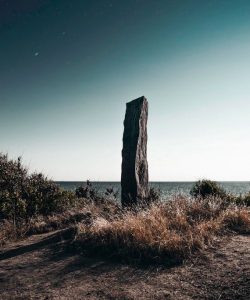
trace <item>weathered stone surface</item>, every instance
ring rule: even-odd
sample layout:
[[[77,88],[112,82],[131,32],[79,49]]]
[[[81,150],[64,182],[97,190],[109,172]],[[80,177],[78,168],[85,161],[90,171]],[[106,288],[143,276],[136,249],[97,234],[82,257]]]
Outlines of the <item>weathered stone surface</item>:
[[[124,123],[122,158],[122,172],[121,176],[122,198],[122,206],[129,206],[135,204],[139,201],[148,197],[148,174],[147,151],[147,129],[148,107],[148,103],[146,98],[143,96],[126,104],[126,111]]]

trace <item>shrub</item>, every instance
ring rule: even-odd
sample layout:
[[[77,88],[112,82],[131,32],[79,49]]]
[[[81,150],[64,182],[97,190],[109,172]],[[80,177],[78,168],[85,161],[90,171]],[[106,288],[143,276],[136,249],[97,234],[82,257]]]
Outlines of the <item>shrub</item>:
[[[106,196],[110,199],[115,200],[117,200],[119,193],[119,191],[114,189],[113,187],[109,188],[106,188],[105,195]]]
[[[215,182],[210,180],[201,180],[197,182],[196,182],[192,188],[190,192],[191,195],[196,198],[198,197],[202,198],[206,198],[210,196],[219,198],[224,199],[228,198],[229,196],[223,188],[218,185],[219,184]]]
[[[241,196],[241,195],[237,197],[236,197],[235,201],[237,205],[241,205],[250,206],[250,192],[248,192],[245,196]]]
[[[0,154],[0,219],[11,219],[14,225],[22,220],[28,221],[30,218],[39,214],[45,215],[65,209],[69,205],[73,203],[74,197],[72,193],[64,191],[55,183],[43,175],[34,173],[29,176],[26,168],[22,166],[21,160],[20,156],[17,160],[10,160],[7,155]]]
[[[9,160],[7,155],[0,154],[0,218],[7,218],[12,219],[14,224],[20,218],[24,217],[26,212],[26,203],[23,197],[24,186],[26,185],[27,179],[27,169],[22,166],[20,157],[16,160]]]
[[[97,193],[95,189],[93,188],[92,183],[88,180],[87,179],[85,187],[84,185],[82,185],[75,190],[75,193],[76,197],[81,198],[90,199],[88,200],[92,199],[92,200],[97,197]]]
[[[49,214],[53,212],[57,212],[67,208],[71,203],[73,201],[73,197],[72,193],[62,190],[57,184],[50,180],[40,173],[38,174],[34,173],[29,177],[25,186],[24,194],[23,195],[26,200],[26,213],[28,217],[32,217],[32,216],[41,214],[45,215]]]

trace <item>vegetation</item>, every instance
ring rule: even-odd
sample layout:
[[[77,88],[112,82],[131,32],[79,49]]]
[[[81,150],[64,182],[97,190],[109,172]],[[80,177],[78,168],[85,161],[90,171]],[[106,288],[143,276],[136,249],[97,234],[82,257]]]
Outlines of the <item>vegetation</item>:
[[[85,186],[82,185],[76,189],[75,193],[76,197],[81,198],[91,199],[94,200],[97,196],[96,190],[93,188],[91,183],[88,179]]]
[[[229,196],[228,195],[224,189],[220,186],[219,187],[218,183],[210,180],[200,180],[195,183],[190,192],[191,195],[196,198],[198,197],[205,198],[210,196],[217,197],[222,198],[220,199],[225,199]]]
[[[216,197],[224,200],[224,203],[229,202],[226,204],[234,203],[237,205],[250,206],[250,192],[243,196],[242,195],[238,196],[227,193],[217,182],[209,180],[203,180],[197,181],[192,188],[190,192],[191,196],[195,198],[199,198]]]
[[[117,197],[117,193],[112,189],[107,189],[105,198],[97,193],[88,180],[86,185],[79,188],[74,192],[66,191],[60,188],[57,184],[40,173],[36,173],[28,174],[27,168],[24,167],[20,157],[15,160],[8,159],[8,156],[0,153],[0,225],[1,229],[0,234],[0,245],[9,240],[24,236],[31,233],[42,232],[63,228],[70,225],[87,220],[98,213],[107,217],[110,215],[117,214],[120,209],[117,202],[112,201]]]
[[[239,195],[241,196],[236,197],[235,201],[237,205],[242,205],[249,206],[250,208],[250,192],[248,192],[245,196]]]
[[[147,263],[158,262],[168,264],[179,262],[188,257],[193,251],[201,249],[207,246],[213,239],[217,235],[225,234],[230,230],[243,233],[250,232],[250,216],[249,211],[246,207],[228,206],[226,207],[224,202],[220,199],[216,198],[196,199],[190,199],[186,197],[180,197],[170,201],[153,203],[146,209],[125,212],[118,219],[108,220],[102,217],[98,217],[90,227],[83,224],[78,224],[77,246],[88,253],[97,253],[111,257],[116,257],[125,261],[133,261]]]
[[[108,188],[103,196],[98,194],[89,181],[74,192],[70,192],[60,189],[58,185],[41,174],[28,174],[27,169],[22,166],[21,159],[10,160],[7,155],[0,154],[0,244],[4,243],[8,240],[34,233],[40,233],[74,225],[76,229],[76,234],[73,246],[91,255],[93,253],[121,259],[128,261],[148,263],[157,262],[169,264],[179,262],[188,257],[193,251],[202,249],[211,243],[215,236],[222,235],[232,231],[243,233],[250,233],[250,218],[249,203],[250,195],[236,197],[226,193],[217,183],[207,180],[198,181],[191,190],[192,197],[174,197],[169,201],[161,202],[159,191],[151,189],[149,198],[139,206],[123,211],[117,200],[117,192],[112,188]]]
[[[58,185],[44,176],[43,174],[35,173],[29,175],[26,168],[22,165],[20,156],[17,160],[9,160],[7,155],[0,154],[0,219],[5,219],[12,220],[13,224],[16,224],[25,220],[27,221],[31,218],[40,215],[46,215],[64,210],[72,204],[73,198],[73,193],[60,189]]]

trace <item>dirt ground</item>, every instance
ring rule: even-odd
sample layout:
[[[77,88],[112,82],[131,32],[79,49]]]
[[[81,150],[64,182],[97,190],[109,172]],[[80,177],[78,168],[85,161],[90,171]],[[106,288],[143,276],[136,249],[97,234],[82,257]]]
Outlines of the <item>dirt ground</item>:
[[[98,259],[88,258],[78,254],[72,254],[65,250],[65,246],[70,238],[70,231],[64,230],[46,234],[34,235],[23,241],[11,244],[0,250],[0,299],[122,299],[212,299],[250,299],[250,236],[239,235],[231,236],[217,242],[215,246],[205,250],[200,254],[187,261],[182,265],[170,268],[159,267],[143,268],[135,267],[117,263],[113,263]]]

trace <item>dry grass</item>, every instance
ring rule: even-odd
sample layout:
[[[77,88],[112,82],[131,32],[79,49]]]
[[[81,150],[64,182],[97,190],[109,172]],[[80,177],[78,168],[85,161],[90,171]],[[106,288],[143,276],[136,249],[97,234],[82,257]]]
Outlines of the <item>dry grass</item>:
[[[74,245],[89,254],[93,253],[114,258],[118,258],[125,261],[147,263],[158,262],[166,264],[171,264],[179,262],[188,257],[195,251],[205,248],[213,241],[214,237],[234,231],[241,233],[250,233],[250,213],[249,208],[227,203],[218,198],[194,199],[180,197],[174,197],[171,201],[154,203],[147,207],[136,208],[132,210],[122,211],[120,207],[112,201],[88,202],[84,206],[76,207],[63,213],[37,217],[32,219],[27,223],[21,224],[15,229],[11,222],[5,221],[0,232],[0,245],[7,241],[26,236],[30,234],[47,232],[72,226],[77,226],[77,232]]]
[[[87,201],[87,199],[78,199],[78,206],[72,207],[72,209],[63,211],[65,212],[51,214],[46,216],[41,215],[32,218],[28,220],[20,220],[15,226],[11,220],[0,220],[0,247],[7,243],[7,242],[19,240],[28,236],[32,234],[40,234],[66,228],[70,226],[74,226],[80,223],[86,226],[90,226],[94,220],[100,217],[110,220],[117,216],[121,214],[121,209],[118,204],[113,201],[108,200],[104,199],[99,199],[99,202],[97,203],[93,201]]]
[[[97,203],[89,201],[91,202],[84,202],[84,204],[81,203],[78,207],[72,208],[74,209],[64,211],[63,213],[59,213],[46,216],[40,216],[31,220],[29,224],[29,233],[43,233],[65,228],[69,226],[75,225],[80,223],[86,226],[92,225],[94,220],[101,216],[106,219],[110,220],[117,216],[121,213],[121,209],[115,202],[111,201],[105,201]]]
[[[4,220],[0,222],[0,247],[4,245],[6,243],[11,240],[16,239],[17,235],[17,234],[13,225],[13,223],[7,220]]]
[[[239,207],[235,207],[228,210],[226,210],[222,216],[222,223],[224,227],[225,228],[230,229],[236,232],[238,232],[244,234],[249,234],[250,232],[250,210],[246,208]]]
[[[78,229],[78,234],[76,238],[76,245],[89,253],[93,252],[114,257],[128,261],[133,261],[146,263],[153,262],[159,262],[169,264],[181,261],[189,256],[193,251],[201,249],[207,246],[213,239],[215,235],[224,234],[230,230],[245,233],[250,233],[250,216],[249,211],[246,207],[229,206],[219,199],[211,199],[195,200],[181,197],[177,197],[171,201],[163,203],[159,202],[151,205],[149,208],[140,210],[124,212],[119,218],[109,220],[104,217],[97,217],[91,226],[87,226],[84,224],[79,224]]]

